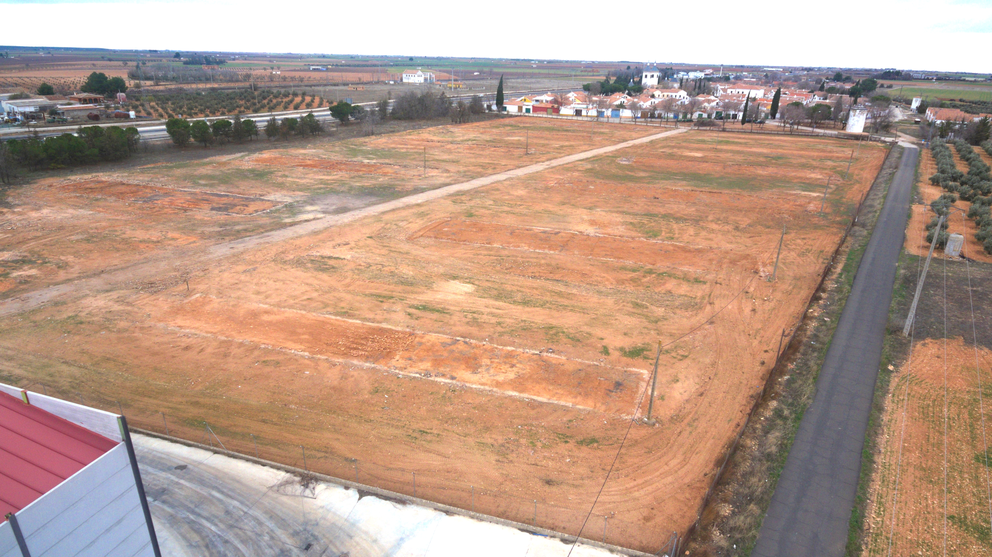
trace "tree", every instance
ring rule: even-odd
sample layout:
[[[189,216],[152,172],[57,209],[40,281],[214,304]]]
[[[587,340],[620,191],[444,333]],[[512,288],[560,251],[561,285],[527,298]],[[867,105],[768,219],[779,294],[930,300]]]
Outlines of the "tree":
[[[497,111],[502,114],[504,103],[504,96],[503,75],[501,75],[498,84],[497,88],[495,101],[497,106]]]
[[[832,111],[832,117],[835,122],[839,122],[842,120],[844,109],[843,96],[838,96],[835,101]]]
[[[112,77],[106,83],[103,92],[106,95],[114,95],[117,93],[122,93],[127,91],[128,87],[127,87],[122,77]]]
[[[778,112],[780,103],[781,95],[781,87],[779,87],[774,94],[771,105],[770,110],[770,117],[772,120],[776,119]]]
[[[240,114],[236,114],[235,118],[232,124],[231,134],[231,138],[238,143],[242,143],[247,136],[244,124],[241,118]]]
[[[869,94],[875,91],[878,86],[878,82],[873,78],[868,78],[860,82],[860,88],[863,94]]]
[[[187,120],[179,118],[170,118],[166,124],[166,131],[176,146],[183,147],[187,145],[191,139],[191,124]]]
[[[384,121],[388,119],[389,113],[389,106],[390,98],[384,98],[377,102],[376,107],[377,116],[380,121]]]
[[[13,167],[14,161],[7,143],[0,138],[0,184],[10,184],[13,177]]]
[[[818,122],[828,119],[832,115],[832,110],[830,106],[823,104],[816,104],[808,109],[808,116],[813,130],[815,130]]]
[[[833,77],[833,81],[838,81],[838,82],[843,80],[843,74],[839,71],[835,73]]]
[[[279,127],[279,136],[285,139],[296,133],[297,129],[299,125],[299,120],[296,118],[284,118],[281,123]]]
[[[107,76],[101,72],[92,72],[88,77],[85,83],[81,87],[81,91],[89,93],[103,95],[105,94],[108,80]]]
[[[871,119],[871,128],[874,133],[888,130],[894,121],[890,104],[892,103],[887,96],[881,95],[872,98],[871,106],[869,110],[869,116]]]
[[[469,110],[472,114],[476,115],[484,113],[485,109],[483,105],[482,98],[478,95],[473,95],[470,101],[469,106]]]
[[[330,113],[335,119],[339,120],[342,124],[346,124],[354,109],[353,105],[343,101],[339,101],[334,105],[330,107]]]
[[[746,99],[743,111],[744,117],[743,116],[741,120],[741,124],[743,127],[747,119],[747,117],[749,106],[750,97],[749,94],[746,98]]]
[[[789,104],[782,110],[782,119],[785,124],[789,125],[791,132],[802,122],[806,115],[805,108],[802,103],[797,101]]]
[[[181,59],[181,57],[182,57],[180,52],[175,52],[174,56],[172,57],[175,59]]]
[[[219,139],[223,139],[229,141],[233,133],[233,124],[230,120],[224,119],[218,119],[211,126],[211,135]]]
[[[197,120],[191,124],[190,133],[192,139],[197,142],[202,143],[206,147],[213,142],[213,135],[209,124],[202,120]]]
[[[323,129],[322,125],[312,112],[310,112],[301,119],[299,124],[300,134],[304,136],[309,135],[316,135],[322,133]],[[369,117],[365,118],[369,120]]]
[[[245,134],[249,139],[256,138],[259,136],[259,130],[255,120],[247,119],[242,122],[242,124]]]
[[[968,125],[965,132],[965,138],[971,145],[978,145],[990,139],[990,132],[992,132],[992,125],[988,116],[984,116],[976,122],[973,122]]]
[[[272,139],[279,135],[280,129],[279,124],[274,116],[268,120],[264,129],[264,133],[268,139]]]
[[[54,87],[48,83],[42,82],[39,86],[37,90],[37,95],[55,95]]]

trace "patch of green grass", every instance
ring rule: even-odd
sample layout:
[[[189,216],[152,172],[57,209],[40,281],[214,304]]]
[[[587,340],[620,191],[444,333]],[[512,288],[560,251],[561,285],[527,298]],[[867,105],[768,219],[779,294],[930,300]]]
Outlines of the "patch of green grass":
[[[648,354],[651,348],[651,344],[643,344],[630,347],[622,347],[618,348],[621,355],[626,358],[633,359],[641,358]]]
[[[608,347],[609,346],[603,345],[600,351],[600,353],[606,356],[610,356],[610,351]]]
[[[416,305],[408,306],[412,309],[419,311],[435,313],[442,314],[449,314],[449,311],[443,308],[438,307],[427,304],[418,304]]]
[[[588,437],[577,441],[576,444],[588,447],[599,443],[598,439],[594,437]]]
[[[965,517],[953,515],[948,515],[947,519],[960,530],[968,534],[987,547],[992,541],[992,533],[989,526],[983,522],[972,521]]]
[[[992,467],[992,454],[979,452],[974,455],[974,459],[976,463],[984,465],[988,467]]]

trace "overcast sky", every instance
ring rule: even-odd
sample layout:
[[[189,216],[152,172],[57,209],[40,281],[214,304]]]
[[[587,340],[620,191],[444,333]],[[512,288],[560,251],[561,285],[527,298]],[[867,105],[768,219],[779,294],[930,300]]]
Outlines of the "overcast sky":
[[[99,47],[103,48],[357,54],[669,62],[779,66],[826,66],[916,69],[992,73],[992,0],[829,0],[825,2],[753,3],[725,0],[613,4],[604,2],[473,2],[382,0],[369,2],[311,1],[267,2],[220,0],[157,2],[112,0],[101,2],[16,1],[0,0],[0,44],[23,46]]]

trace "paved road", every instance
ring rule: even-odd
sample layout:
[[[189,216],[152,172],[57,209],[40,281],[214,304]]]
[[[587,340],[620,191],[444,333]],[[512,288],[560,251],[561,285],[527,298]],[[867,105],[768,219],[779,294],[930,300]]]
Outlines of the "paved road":
[[[687,131],[688,127],[667,131],[530,165],[419,193],[339,214],[329,215],[276,230],[212,245],[195,251],[184,248],[174,249],[121,268],[113,269],[24,293],[8,299],[0,299],[0,318],[39,307],[54,300],[103,290],[109,287],[154,278],[158,280],[210,261],[235,255],[250,249],[314,233],[362,218],[460,193],[512,178],[522,176],[598,156],[632,146],[645,143]]]
[[[853,288],[843,311],[817,382],[814,401],[804,416],[758,538],[752,557],[843,556],[847,542],[848,526],[858,484],[862,453],[894,283],[897,260],[903,244],[918,149],[903,143],[906,148],[854,281]]]

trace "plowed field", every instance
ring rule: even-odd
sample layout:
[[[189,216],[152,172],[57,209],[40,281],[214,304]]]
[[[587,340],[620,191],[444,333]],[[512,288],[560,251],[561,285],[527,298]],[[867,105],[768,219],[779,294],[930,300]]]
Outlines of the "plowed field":
[[[853,143],[826,139],[683,133],[251,249],[230,257],[165,270],[151,282],[95,288],[84,297],[26,312],[0,322],[0,381],[37,385],[108,408],[120,400],[132,424],[301,466],[303,446],[311,469],[510,519],[575,534],[592,511],[583,536],[654,553],[692,523],[727,446],[736,434],[776,359],[780,339],[797,324],[856,207],[881,165],[886,149],[863,144],[847,180],[843,180]],[[389,196],[448,184],[654,132],[629,126],[513,119],[274,153],[276,165],[231,156],[196,164],[148,167],[132,172],[138,178],[254,196],[309,192],[314,213],[326,214],[316,198],[389,188]],[[650,426],[644,422],[655,356],[660,360]],[[270,168],[273,174],[252,176],[253,165]],[[422,170],[424,145],[428,147],[428,176]]]

